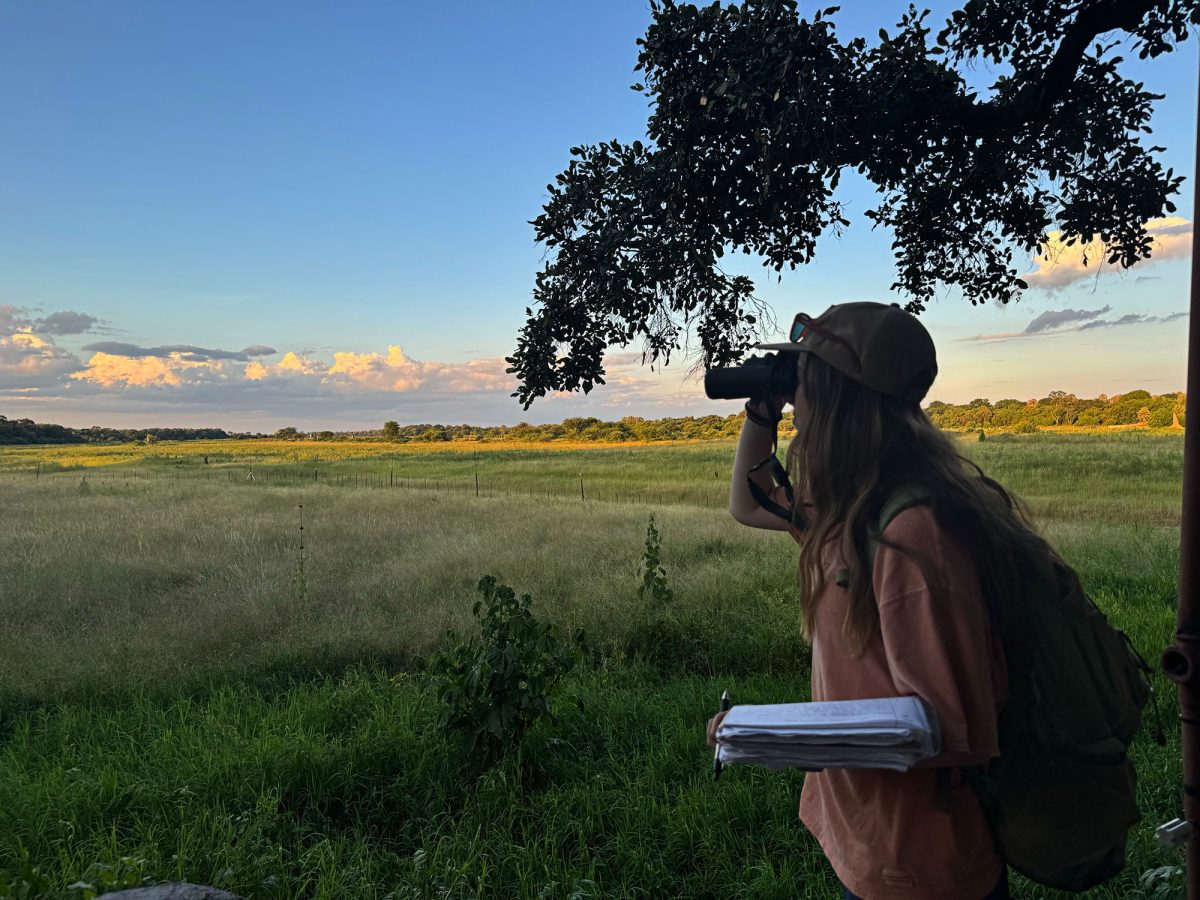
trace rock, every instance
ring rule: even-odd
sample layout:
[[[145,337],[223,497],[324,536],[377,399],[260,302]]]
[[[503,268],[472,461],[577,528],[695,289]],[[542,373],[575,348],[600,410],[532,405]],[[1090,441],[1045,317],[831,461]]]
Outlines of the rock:
[[[239,896],[213,887],[183,882],[185,883],[168,883],[120,891],[121,900],[244,900]]]

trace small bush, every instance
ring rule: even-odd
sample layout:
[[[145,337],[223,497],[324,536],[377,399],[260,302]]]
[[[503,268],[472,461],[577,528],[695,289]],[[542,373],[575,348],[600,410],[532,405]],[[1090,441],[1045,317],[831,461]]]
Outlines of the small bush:
[[[571,641],[566,643],[556,625],[538,621],[530,611],[531,595],[516,596],[512,589],[488,575],[477,586],[484,599],[475,602],[472,613],[478,621],[481,633],[464,642],[452,632],[453,649],[434,655],[429,669],[441,682],[442,711],[439,725],[460,735],[464,753],[486,766],[517,745],[529,727],[544,717],[554,720],[549,703],[551,690],[581,659],[584,640],[582,631],[576,631]]]
[[[1018,434],[1031,434],[1038,433],[1040,430],[1036,424],[1026,421],[1013,430]]]
[[[670,602],[673,598],[673,593],[667,584],[666,573],[661,564],[661,546],[660,535],[656,528],[653,514],[651,514],[648,525],[641,573],[642,583],[638,590],[639,599],[645,599],[648,594],[654,603],[661,606]]]

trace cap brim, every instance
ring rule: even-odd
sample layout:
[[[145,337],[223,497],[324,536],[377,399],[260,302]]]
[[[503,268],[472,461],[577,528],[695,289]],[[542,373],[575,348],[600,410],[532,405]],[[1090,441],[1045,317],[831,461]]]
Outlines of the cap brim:
[[[768,344],[758,344],[754,345],[754,349],[767,350],[773,350],[785,352],[811,352],[811,348],[805,346],[801,343],[797,342],[786,342],[788,343]]]

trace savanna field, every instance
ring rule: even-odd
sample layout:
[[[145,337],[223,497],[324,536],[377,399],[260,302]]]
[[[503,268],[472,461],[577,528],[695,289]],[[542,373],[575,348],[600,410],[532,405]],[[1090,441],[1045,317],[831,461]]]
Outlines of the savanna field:
[[[194,881],[256,898],[837,897],[836,879],[795,815],[803,776],[734,766],[715,784],[702,728],[727,687],[737,703],[806,700],[810,658],[799,633],[793,541],[737,525],[724,510],[733,443],[532,447],[211,441],[134,446],[0,447],[0,897],[83,897],[150,880]],[[1153,664],[1174,633],[1183,440],[1178,433],[963,437],[963,452],[1026,501],[1043,531],[1077,569],[1095,600]],[[517,749],[478,776],[462,764],[458,740],[438,725],[441,701],[426,661],[451,642],[447,630],[470,635],[477,583],[487,574],[532,597],[535,616],[587,636],[583,658],[551,694],[555,717],[534,725]],[[1170,741],[1158,748],[1145,726],[1135,748],[1144,821],[1133,831],[1126,874],[1086,897],[1174,897],[1182,854],[1155,846],[1153,827],[1180,814],[1180,752],[1174,687],[1159,678],[1159,707]],[[639,595],[649,515],[654,515],[670,599]],[[1060,897],[1015,877],[1015,897]]]

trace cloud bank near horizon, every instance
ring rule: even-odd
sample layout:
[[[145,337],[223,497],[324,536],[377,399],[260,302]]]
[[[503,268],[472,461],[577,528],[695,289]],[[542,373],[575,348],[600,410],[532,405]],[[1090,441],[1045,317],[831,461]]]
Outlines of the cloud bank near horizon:
[[[87,343],[74,350],[56,340],[53,330],[79,335],[78,327],[94,327],[99,320],[82,312],[35,317],[16,307],[0,307],[0,399],[18,416],[26,408],[51,417],[61,412],[72,417],[141,418],[152,413],[160,419],[255,421],[290,419],[308,426],[370,421],[380,417],[419,421],[443,421],[461,416],[480,425],[520,419],[537,420],[581,414],[626,415],[632,406],[652,414],[669,415],[714,412],[698,383],[693,389],[680,383],[681,371],[666,378],[640,367],[641,353],[616,352],[606,355],[607,383],[588,395],[547,396],[527,415],[511,396],[517,385],[503,357],[476,358],[457,363],[416,359],[394,342],[383,352],[336,351],[324,358],[310,350],[279,351],[263,343],[232,350],[184,344],[150,346],[109,340]]]
[[[656,372],[642,365],[642,353],[620,349],[605,355],[606,383],[590,393],[546,396],[526,412],[512,396],[517,384],[500,355],[449,362],[418,359],[394,341],[381,350],[282,349],[260,342],[236,350],[185,343],[152,345],[94,338],[112,330],[96,316],[74,311],[51,312],[0,305],[0,414],[85,426],[93,424],[217,426],[250,431],[273,430],[281,424],[314,429],[356,430],[386,420],[487,425],[558,421],[568,416],[591,415],[612,420],[632,414],[649,417],[719,414],[735,411],[738,403],[715,403],[705,398],[699,379],[684,366]],[[1091,329],[1122,329],[1185,318],[1186,313],[1118,314],[1109,305],[1033,312],[1022,331],[965,338],[961,341],[1026,341],[1070,333],[1098,334]],[[967,366],[975,380],[985,377]],[[1153,381],[1152,372],[1138,379]]]

